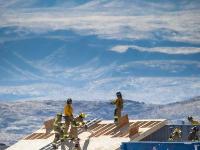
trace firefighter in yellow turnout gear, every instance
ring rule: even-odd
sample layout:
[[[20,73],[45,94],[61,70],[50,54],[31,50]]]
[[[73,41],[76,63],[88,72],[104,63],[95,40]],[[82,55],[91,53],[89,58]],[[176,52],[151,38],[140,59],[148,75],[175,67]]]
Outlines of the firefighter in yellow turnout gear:
[[[197,126],[195,126],[191,128],[191,132],[189,133],[188,140],[191,141],[199,141],[200,139],[198,135],[199,129]]]
[[[75,150],[79,150],[81,149],[80,147],[78,135],[78,128],[86,127],[85,126],[84,118],[87,116],[83,113],[79,114],[76,118],[75,117],[72,123],[69,135],[69,139],[70,137],[75,143]]]
[[[66,140],[69,136],[68,132],[66,130],[66,124],[64,124],[66,123],[62,124],[61,129],[60,138],[61,142],[67,141]]]
[[[65,129],[66,131],[64,132],[68,133],[69,127],[73,120],[73,113],[72,100],[73,99],[69,98],[66,103],[64,108],[64,112],[65,126],[66,124]]]
[[[116,95],[117,97],[118,98],[110,103],[116,106],[116,107],[114,111],[114,122],[116,122],[117,123],[121,117],[121,112],[123,109],[123,101],[121,92],[117,92]]]
[[[194,125],[200,125],[200,122],[195,120],[194,120],[192,116],[190,116],[189,115],[188,120],[191,124],[192,125],[196,126]]]
[[[170,135],[169,139],[167,140],[172,141],[180,141],[181,140],[181,136],[182,132],[180,128],[175,128],[171,134]]]
[[[57,149],[57,143],[61,136],[62,128],[61,130],[62,123],[61,125],[62,117],[62,113],[58,113],[56,116],[53,126],[53,129],[55,133],[55,137],[53,141],[52,145],[54,149]]]

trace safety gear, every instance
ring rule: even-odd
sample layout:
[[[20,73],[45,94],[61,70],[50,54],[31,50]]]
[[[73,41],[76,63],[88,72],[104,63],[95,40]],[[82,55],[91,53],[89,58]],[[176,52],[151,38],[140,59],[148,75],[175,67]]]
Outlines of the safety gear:
[[[194,119],[193,118],[192,116],[188,116],[188,120],[190,121]]]
[[[117,92],[116,94],[117,98],[118,96],[121,97],[122,97],[122,96],[121,92]]]
[[[75,127],[79,127],[79,122],[75,121],[72,121],[72,126]]]
[[[200,122],[192,119],[194,118],[190,116],[189,115],[188,120],[192,125],[200,125]]]
[[[193,128],[192,126],[192,131],[198,132],[199,130],[200,129],[196,126],[194,126]]]
[[[56,146],[58,141],[60,138],[62,131],[61,126],[62,126],[61,122],[62,118],[62,114],[60,113],[59,112],[56,116],[55,120],[53,124],[53,129],[55,133],[55,135],[52,146],[53,146],[54,149],[58,148],[56,147],[58,146]]]
[[[79,117],[84,118],[88,117],[87,116],[86,114],[82,113],[81,114],[80,112]]]
[[[198,134],[199,129],[197,128],[199,127],[195,126],[191,128],[191,131],[188,136],[188,140],[191,141],[199,141],[200,140]]]
[[[173,132],[174,133],[182,134],[180,133],[182,133],[181,129],[177,128],[175,128]]]
[[[71,104],[66,104],[64,108],[64,116],[73,116],[73,108]]]
[[[192,125],[200,125],[200,122],[195,120],[191,120],[193,121],[190,121]]]
[[[167,140],[174,141],[179,141],[181,138],[181,134],[182,132],[180,128],[175,128],[171,134],[170,135],[169,139]]]
[[[70,98],[67,99],[67,104],[72,104],[72,99]]]
[[[66,132],[68,132],[69,127],[73,119],[73,108],[71,104],[66,104],[64,108],[64,116],[66,127]]]
[[[66,128],[65,126],[66,133],[68,133],[69,127],[73,120],[73,116],[69,116],[68,118],[68,116],[64,116],[65,122]]]
[[[53,142],[52,145],[53,149],[57,149],[57,147],[56,143]]]
[[[60,117],[56,117],[56,118],[53,125],[55,129],[56,130],[61,127],[61,117],[59,116]]]
[[[116,116],[114,116],[114,123],[117,123],[118,121],[118,117]]]
[[[67,131],[66,130],[66,124],[64,124],[61,126],[61,130],[60,137],[61,142],[64,142],[69,136]]]
[[[121,112],[123,108],[123,101],[122,97],[121,92],[117,92],[116,95],[117,95],[117,99],[111,102],[112,105],[113,103],[116,107],[114,111],[114,122],[117,123],[121,117]]]
[[[69,136],[69,137],[74,139],[77,138],[78,138],[78,125],[77,124],[73,124],[70,129]]]
[[[74,146],[75,150],[81,150],[80,143],[79,144],[80,139],[78,138],[76,138],[75,143],[75,148]]]
[[[121,117],[121,113],[122,109],[120,108],[115,108],[114,113],[114,122],[117,123]]]
[[[72,121],[72,126],[75,127],[81,127],[85,125],[85,123],[84,122],[74,121],[76,120]]]
[[[171,134],[168,140],[169,141],[173,141],[172,135]]]
[[[112,104],[116,105],[116,108],[120,108],[123,109],[123,99],[121,98],[117,98],[116,100],[112,101]]]
[[[59,113],[56,115],[55,121],[54,119],[53,127],[54,131],[60,130],[61,125],[62,115],[63,114]]]
[[[62,113],[57,113],[57,117],[62,117]]]
[[[70,128],[70,133],[69,137],[72,138],[78,138],[78,128],[81,128],[85,126],[85,123],[82,117],[81,118],[79,114],[79,116],[73,119],[75,120],[72,121],[71,130]]]

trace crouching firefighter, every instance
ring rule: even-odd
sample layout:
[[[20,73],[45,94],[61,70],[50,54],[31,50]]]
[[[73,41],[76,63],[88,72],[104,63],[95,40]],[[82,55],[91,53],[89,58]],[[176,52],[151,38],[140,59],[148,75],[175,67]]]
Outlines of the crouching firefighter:
[[[53,149],[57,149],[57,145],[59,140],[61,136],[62,130],[61,126],[63,125],[61,124],[62,118],[62,113],[58,113],[56,116],[55,120],[53,124],[53,129],[55,133],[55,137],[52,144],[53,148]]]
[[[191,128],[191,132],[189,133],[188,140],[191,141],[199,141],[200,140],[198,134],[199,129],[197,128],[199,127],[195,126]]]
[[[181,137],[182,132],[180,128],[175,128],[171,134],[170,135],[170,136],[168,140],[171,141],[180,141],[182,136]]]
[[[72,123],[70,131],[69,138],[71,138],[71,140],[75,142],[75,150],[81,150],[79,142],[80,140],[78,137],[78,129],[81,128],[87,128],[85,123],[84,121],[84,117],[85,119],[87,115],[83,113],[79,114],[76,118],[75,117]]]
[[[114,122],[117,123],[118,123],[118,122],[121,117],[121,113],[123,109],[123,100],[121,92],[117,92],[116,95],[117,97],[118,98],[110,103],[116,106],[116,107],[114,111]]]
[[[69,137],[69,135],[67,131],[66,130],[66,124],[64,123],[63,125],[62,123],[60,137],[61,143],[66,141]]]
[[[194,120],[192,116],[188,116],[188,120],[191,124],[192,125],[196,125],[194,126],[199,125],[200,125],[200,122],[196,120]]]

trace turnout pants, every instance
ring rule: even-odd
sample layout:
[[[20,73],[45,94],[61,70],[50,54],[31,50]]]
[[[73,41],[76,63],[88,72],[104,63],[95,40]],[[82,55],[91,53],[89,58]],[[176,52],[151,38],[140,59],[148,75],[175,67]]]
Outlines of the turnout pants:
[[[122,109],[120,108],[116,108],[114,111],[114,121],[117,122],[118,122],[121,117],[121,113]]]
[[[66,130],[65,128],[66,132],[67,133],[68,133],[69,127],[71,123],[73,120],[73,116],[65,116],[64,119],[65,117]]]
[[[74,139],[78,138],[78,129],[79,128],[75,127],[72,126],[70,130],[70,132],[69,137]]]
[[[55,132],[55,138],[54,136],[53,145],[55,149],[56,147],[56,145],[58,141],[60,138],[60,133],[59,132]]]

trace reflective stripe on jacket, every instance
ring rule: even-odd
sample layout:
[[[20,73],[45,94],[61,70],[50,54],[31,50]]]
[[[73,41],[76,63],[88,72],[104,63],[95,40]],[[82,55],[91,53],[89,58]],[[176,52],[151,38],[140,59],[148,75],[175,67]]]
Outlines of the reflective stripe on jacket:
[[[58,131],[59,132],[61,128],[61,119],[56,118],[54,122],[53,127],[54,131]]]

